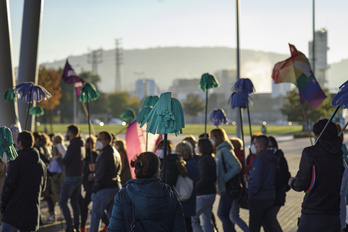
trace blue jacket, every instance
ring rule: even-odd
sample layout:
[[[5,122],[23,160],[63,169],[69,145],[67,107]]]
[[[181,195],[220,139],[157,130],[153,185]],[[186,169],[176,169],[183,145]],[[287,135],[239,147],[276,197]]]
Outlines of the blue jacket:
[[[250,174],[250,178],[248,188],[249,198],[258,199],[265,199],[263,200],[275,199],[275,170],[276,172],[275,159],[273,154],[273,150],[268,150],[264,149],[259,152],[253,160],[251,165]]]
[[[129,180],[117,194],[114,201],[114,205],[108,228],[108,231],[123,232],[130,231],[131,223],[133,219],[133,204],[134,206],[134,214],[137,222],[136,224],[135,231],[147,231],[166,232],[170,231],[177,232],[186,232],[186,227],[182,207],[176,195],[167,184],[165,184],[158,178],[147,178],[145,179],[137,179]]]
[[[218,192],[226,192],[226,190],[225,183],[235,176],[241,172],[241,165],[238,159],[235,155],[232,147],[229,143],[225,141],[220,144],[217,148],[217,152],[215,157],[217,168],[217,184]],[[222,160],[222,156],[224,156],[224,158],[226,165],[227,172],[225,174],[223,167]]]
[[[199,174],[198,165],[197,167],[196,161],[192,159],[193,160],[190,160],[186,161],[187,176],[194,181],[194,186],[192,194],[190,198],[184,202],[182,204],[183,208],[183,212],[186,218],[187,217],[196,216],[196,185]]]

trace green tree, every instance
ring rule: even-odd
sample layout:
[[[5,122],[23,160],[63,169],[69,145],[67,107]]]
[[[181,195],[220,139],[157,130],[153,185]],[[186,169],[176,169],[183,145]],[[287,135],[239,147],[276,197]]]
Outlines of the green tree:
[[[89,71],[86,71],[79,74],[79,76],[85,81],[91,83],[98,89],[98,84],[101,80],[100,76],[97,73],[96,75]]]
[[[281,110],[283,114],[287,116],[289,121],[306,123],[303,114],[299,93],[297,88],[294,88],[292,91],[288,92],[287,96],[286,97],[287,102]],[[334,109],[334,108],[331,103],[332,99],[330,94],[329,94],[327,89],[323,89],[327,97],[317,108],[315,111],[309,104],[306,100],[303,106],[307,117],[310,122],[313,123],[324,117],[330,117],[331,113]]]
[[[126,91],[121,91],[123,92],[118,92],[111,94],[108,95],[108,101],[109,107],[113,116],[119,118],[120,116],[126,109],[128,107],[132,108],[137,114],[139,110],[139,99],[135,97],[130,97],[129,93]]]
[[[183,103],[183,109],[186,114],[194,117],[199,115],[203,112],[205,108],[205,104],[203,99],[200,98],[200,96],[191,94],[192,95],[188,95],[187,100],[186,99]]]

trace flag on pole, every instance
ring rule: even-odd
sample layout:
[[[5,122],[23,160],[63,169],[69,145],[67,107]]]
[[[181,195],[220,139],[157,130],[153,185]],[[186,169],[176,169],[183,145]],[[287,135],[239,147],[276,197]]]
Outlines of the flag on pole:
[[[272,79],[274,80],[275,84],[287,82],[295,84],[298,87],[301,99],[302,105],[305,99],[314,110],[325,100],[326,96],[316,79],[310,66],[309,61],[305,55],[296,49],[294,45],[289,44],[291,55],[291,57],[283,61],[277,63],[274,67],[272,74]]]
[[[134,167],[133,169],[130,165],[131,160],[133,160],[135,156],[140,154],[141,153],[146,151],[146,125],[141,128],[140,129],[140,124],[138,124],[136,120],[129,125],[127,129],[125,138],[126,140],[126,144],[128,144],[127,149],[127,156],[131,172],[132,178],[135,178]],[[148,136],[148,151],[155,151],[156,147],[158,141],[160,136],[158,135],[154,135],[149,133]]]
[[[80,97],[81,88],[83,87],[84,81],[81,77],[78,76],[69,63],[67,59],[66,62],[63,72],[62,79],[65,83],[70,84],[74,84],[74,86],[76,93],[77,97]]]

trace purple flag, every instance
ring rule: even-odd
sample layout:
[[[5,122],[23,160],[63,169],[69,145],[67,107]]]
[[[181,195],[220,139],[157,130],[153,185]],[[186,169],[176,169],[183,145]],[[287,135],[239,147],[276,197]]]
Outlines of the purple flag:
[[[83,79],[78,76],[70,65],[67,59],[66,62],[63,73],[62,78],[63,81],[68,84],[73,84],[77,82],[84,82]]]

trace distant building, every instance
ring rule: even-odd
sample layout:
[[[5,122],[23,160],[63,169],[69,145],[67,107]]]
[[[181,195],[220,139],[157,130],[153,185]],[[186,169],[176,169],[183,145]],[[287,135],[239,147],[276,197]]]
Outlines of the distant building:
[[[181,101],[182,100],[186,100],[188,96],[189,95],[193,94],[194,95],[200,95],[203,97],[205,97],[205,95],[203,91],[199,88],[200,79],[175,79],[172,83],[172,85],[169,90],[171,93],[172,91],[172,97],[174,97]]]
[[[136,87],[135,96],[141,101],[147,97],[147,96],[158,95],[159,95],[159,92],[158,88],[154,79],[138,79],[136,82]]]
[[[220,70],[215,72],[214,74],[217,80],[219,81],[220,85],[219,87],[213,90],[213,92],[219,94],[223,94],[226,99],[228,99],[230,96],[232,92],[232,88],[233,84],[237,81],[236,70],[230,69],[223,69],[225,70]]]
[[[293,83],[283,83],[275,84],[273,80],[272,81],[272,91],[271,96],[272,98],[276,98],[282,96],[286,96],[286,94],[290,91],[291,91]]]
[[[326,76],[326,71],[329,67],[327,62],[328,40],[328,33],[326,29],[322,29],[320,30],[315,32],[315,76],[318,81],[323,88],[326,83],[327,83]],[[309,60],[311,64],[312,68],[313,66],[313,41],[309,41]]]

